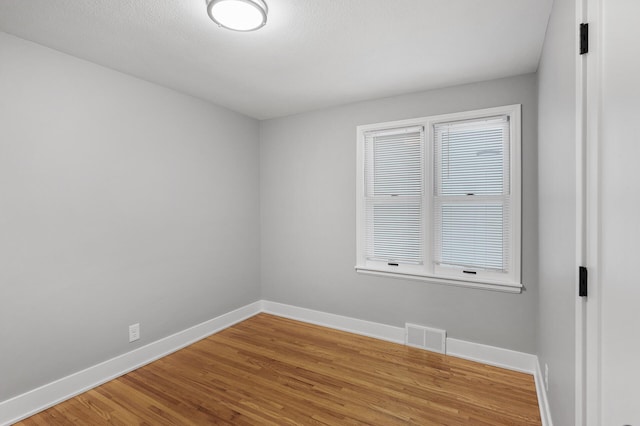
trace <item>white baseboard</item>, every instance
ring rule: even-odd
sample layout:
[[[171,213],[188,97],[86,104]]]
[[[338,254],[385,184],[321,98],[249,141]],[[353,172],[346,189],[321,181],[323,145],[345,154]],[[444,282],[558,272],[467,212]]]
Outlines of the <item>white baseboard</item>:
[[[180,349],[224,329],[255,315],[261,312],[262,302],[258,301],[156,341],[144,346],[37,388],[0,403],[0,425],[9,425],[120,376]]]
[[[304,322],[375,338],[396,343],[404,344],[404,337],[405,333],[404,328],[387,325],[319,311],[268,301],[263,301],[263,312]]]
[[[447,355],[453,356],[479,362],[486,364],[533,375],[536,371],[537,357],[531,354],[461,340],[448,337],[446,341],[447,345],[446,352]]]
[[[542,426],[553,426],[550,409],[548,401],[548,398],[544,381],[544,377],[541,369],[540,364],[538,359],[536,359],[536,367],[534,376],[538,401],[542,423]]]
[[[352,318],[334,314],[263,300],[248,305],[106,361],[22,394],[0,403],[0,425],[5,426],[18,421],[140,367],[262,312],[396,343],[404,344],[405,328]],[[546,394],[538,361],[535,355],[455,339],[446,338],[446,354],[508,369],[532,374],[535,380],[543,426],[552,426]]]

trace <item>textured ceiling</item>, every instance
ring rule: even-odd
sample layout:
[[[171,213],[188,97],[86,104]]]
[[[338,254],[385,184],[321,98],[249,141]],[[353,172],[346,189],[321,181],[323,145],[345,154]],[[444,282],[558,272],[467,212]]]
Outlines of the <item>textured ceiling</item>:
[[[0,30],[105,66],[199,97],[259,119],[282,116],[328,106],[422,90],[533,72],[537,69],[552,0],[267,0],[269,12],[267,25],[259,31],[248,33],[231,32],[218,27],[207,17],[205,0],[0,0]]]

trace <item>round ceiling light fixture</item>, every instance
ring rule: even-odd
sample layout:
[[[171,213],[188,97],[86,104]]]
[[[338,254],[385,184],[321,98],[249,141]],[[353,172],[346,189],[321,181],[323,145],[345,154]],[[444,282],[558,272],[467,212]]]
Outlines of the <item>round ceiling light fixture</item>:
[[[210,18],[218,25],[225,28],[236,31],[254,31],[266,25],[268,8],[264,0],[212,0],[208,3],[207,10]]]

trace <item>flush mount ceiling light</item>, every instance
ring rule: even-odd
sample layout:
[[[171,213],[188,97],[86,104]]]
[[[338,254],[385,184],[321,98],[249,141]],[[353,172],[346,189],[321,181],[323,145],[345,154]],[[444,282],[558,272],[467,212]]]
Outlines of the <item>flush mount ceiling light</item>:
[[[220,26],[231,30],[240,31],[251,31],[259,29],[266,24],[268,10],[266,3],[262,0],[210,0],[207,7],[208,14],[213,21]]]

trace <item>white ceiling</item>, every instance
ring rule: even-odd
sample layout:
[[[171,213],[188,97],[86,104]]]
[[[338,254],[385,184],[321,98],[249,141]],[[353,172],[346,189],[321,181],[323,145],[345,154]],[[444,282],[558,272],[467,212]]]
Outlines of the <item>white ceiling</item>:
[[[267,0],[269,10],[267,26],[255,32],[239,33],[219,28],[207,17],[205,0],[0,0],[0,30],[111,68],[199,97],[259,119],[277,117],[339,104],[532,72],[537,68],[552,0]]]

